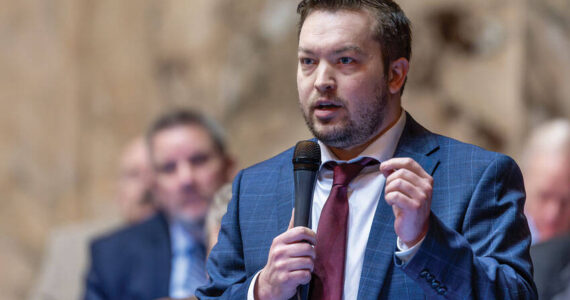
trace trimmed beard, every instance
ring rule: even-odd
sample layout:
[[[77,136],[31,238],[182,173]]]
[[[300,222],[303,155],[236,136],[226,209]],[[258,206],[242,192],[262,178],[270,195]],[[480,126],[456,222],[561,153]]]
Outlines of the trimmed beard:
[[[315,128],[314,121],[312,117],[312,109],[307,113],[301,108],[307,127],[315,137],[329,147],[344,149],[348,149],[365,143],[374,137],[383,124],[388,101],[387,84],[384,84],[374,102],[370,105],[363,109],[357,109],[353,118],[349,118],[346,123],[340,124],[328,132],[320,132]],[[343,103],[348,103],[344,99],[336,98],[336,100]]]

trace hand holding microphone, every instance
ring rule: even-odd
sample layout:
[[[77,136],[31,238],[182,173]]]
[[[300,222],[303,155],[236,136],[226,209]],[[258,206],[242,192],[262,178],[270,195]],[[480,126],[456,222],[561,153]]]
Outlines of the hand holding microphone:
[[[295,189],[295,207],[287,231],[273,239],[266,265],[260,272],[254,287],[255,299],[288,299],[295,295],[298,286],[309,283],[314,266],[315,252],[313,246],[316,242],[316,233],[308,228],[309,219],[311,208],[313,191],[316,175],[320,165],[320,149],[317,143],[310,141],[302,141],[297,144],[293,158]]]

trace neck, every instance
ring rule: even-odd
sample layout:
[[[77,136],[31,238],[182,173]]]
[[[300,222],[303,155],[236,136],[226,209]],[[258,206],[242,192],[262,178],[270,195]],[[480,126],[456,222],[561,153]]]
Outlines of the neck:
[[[387,119],[387,125],[380,128],[378,133],[373,136],[369,140],[362,144],[353,147],[347,148],[341,148],[329,147],[332,153],[341,160],[347,161],[357,157],[371,144],[383,135],[395,125],[399,119],[402,111],[402,107],[398,107],[397,114],[393,114],[391,118]]]

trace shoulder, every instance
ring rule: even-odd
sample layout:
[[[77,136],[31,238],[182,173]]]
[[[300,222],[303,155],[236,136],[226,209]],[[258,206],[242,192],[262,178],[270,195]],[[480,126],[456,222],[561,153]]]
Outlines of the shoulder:
[[[545,242],[540,243],[533,245],[530,249],[531,257],[532,255],[534,261],[539,262],[543,264],[546,262],[556,262],[556,267],[562,268],[565,264],[570,264],[570,232],[568,234],[554,238]],[[555,259],[551,258],[555,257]]]
[[[273,157],[244,169],[239,172],[233,182],[233,187],[232,192],[235,198],[239,198],[242,205],[245,203],[273,203],[273,201],[266,201],[274,198],[275,194],[286,194],[292,191],[293,187],[293,169],[292,160],[294,148],[290,148],[285,151],[280,153]],[[237,204],[237,201],[231,201],[230,204]],[[249,199],[253,202],[243,200]]]
[[[512,160],[511,158],[504,154],[497,152],[487,150],[476,145],[471,144],[460,141],[453,138],[448,137],[437,134],[433,134],[438,142],[440,147],[440,151],[451,157],[455,157],[455,156],[463,158],[467,157],[471,160],[491,161],[496,160]]]
[[[279,168],[284,165],[292,165],[292,161],[294,149],[294,147],[292,147],[268,159],[261,162],[255,164],[243,170],[249,172],[261,172],[269,170],[275,170],[275,168]]]
[[[156,214],[147,220],[138,224],[126,226],[117,230],[102,235],[95,239],[91,243],[91,250],[95,256],[97,254],[106,255],[113,255],[124,252],[128,249],[135,247],[152,239],[159,235],[168,235],[168,229],[165,217],[161,214]]]
[[[496,195],[501,196],[508,192],[517,197],[511,198],[517,201],[524,199],[524,183],[521,170],[515,161],[507,155],[497,152],[487,150],[475,145],[462,142],[452,138],[434,134],[434,136],[440,148],[432,155],[437,157],[438,163],[437,170],[434,175],[434,179],[439,182],[439,186],[454,189],[461,189],[466,197],[470,197],[474,194],[479,195],[484,195],[484,198],[492,198]]]
[[[467,182],[477,182],[489,176],[496,178],[504,174],[510,174],[516,177],[521,177],[519,168],[515,161],[510,157],[504,154],[484,149],[478,146],[460,141],[456,139],[431,132],[420,125],[410,116],[406,125],[406,129],[402,135],[404,151],[425,153],[430,158],[437,161],[437,170],[436,175],[443,176],[449,181],[460,180],[464,184]]]
[[[444,158],[448,158],[449,161],[459,166],[474,168],[488,168],[494,166],[498,168],[518,169],[518,166],[514,159],[509,156],[502,153],[487,150],[475,145],[459,141],[458,140],[440,135],[434,134],[440,146],[439,152],[441,151],[440,157]]]
[[[510,157],[500,153],[486,150],[478,146],[460,141],[456,139],[431,132],[416,121],[408,113],[406,125],[399,144],[400,150],[404,152],[417,153],[421,155],[425,154],[429,157],[434,157],[438,159],[443,163],[450,162],[469,164],[473,166],[485,165],[497,160],[502,163],[515,163]]]
[[[277,176],[283,172],[293,171],[292,162],[294,147],[288,149],[264,161],[257,163],[242,170],[238,176],[242,180],[246,180],[252,178],[256,180],[273,176]]]

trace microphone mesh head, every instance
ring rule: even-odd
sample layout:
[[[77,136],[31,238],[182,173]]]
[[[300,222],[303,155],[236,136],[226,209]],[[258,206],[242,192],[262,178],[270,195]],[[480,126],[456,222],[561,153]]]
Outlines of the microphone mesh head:
[[[296,145],[294,153],[293,162],[295,169],[299,168],[303,168],[318,169],[320,165],[321,161],[321,153],[319,145],[313,141],[308,140],[304,141],[299,141]]]

